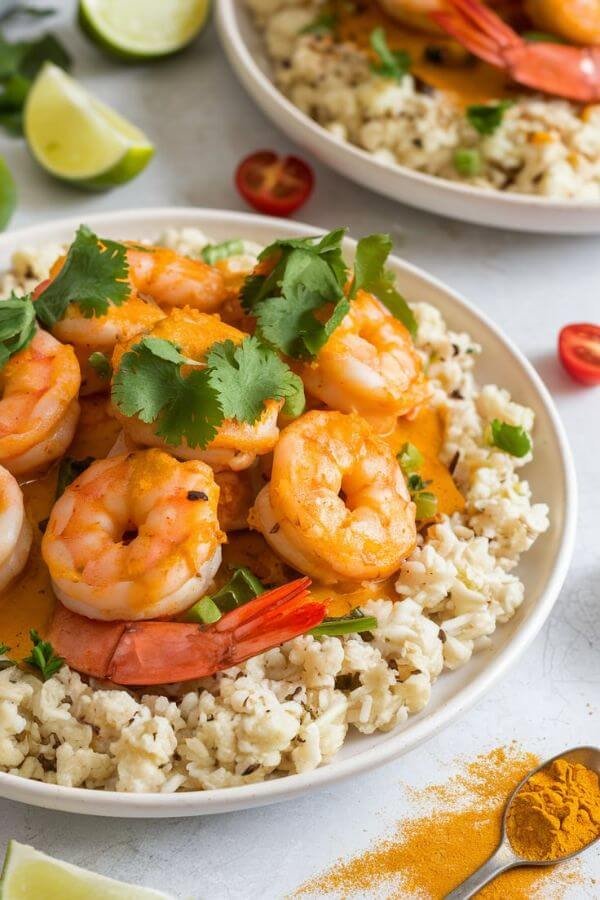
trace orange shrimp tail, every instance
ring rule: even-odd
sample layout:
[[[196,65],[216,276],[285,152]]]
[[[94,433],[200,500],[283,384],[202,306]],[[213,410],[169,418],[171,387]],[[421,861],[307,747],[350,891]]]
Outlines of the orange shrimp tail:
[[[515,81],[528,87],[579,102],[590,102],[600,99],[600,47],[577,47],[544,42],[534,43],[525,41],[496,14],[477,0],[447,0],[451,9],[432,13],[431,18],[445,31],[476,56],[493,65],[506,70]]]
[[[310,578],[303,578],[263,594],[241,607],[225,615],[215,624],[206,628],[193,624],[164,621],[106,623],[87,619],[58,606],[50,633],[50,639],[56,651],[72,667],[87,674],[108,679],[121,685],[142,685],[165,684],[205,677],[242,662],[308,631],[322,621],[326,612],[325,604],[309,601]]]

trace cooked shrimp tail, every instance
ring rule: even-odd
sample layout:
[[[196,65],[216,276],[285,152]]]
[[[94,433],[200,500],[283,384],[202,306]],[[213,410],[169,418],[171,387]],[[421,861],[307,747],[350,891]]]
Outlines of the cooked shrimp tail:
[[[104,623],[86,619],[61,606],[57,608],[49,636],[55,650],[74,669],[94,677],[105,678],[122,685],[148,685],[172,683],[210,676],[284,643],[318,625],[325,617],[325,604],[311,601],[309,591],[310,579],[302,578],[267,592],[222,617],[217,623],[204,628],[195,624],[166,621]]]
[[[522,38],[492,11],[477,0],[448,0],[450,11],[431,12],[432,19],[449,34],[475,55],[489,63],[507,71],[515,81],[526,86],[575,101],[592,102],[600,99],[600,46],[578,47],[548,42],[528,42]]]

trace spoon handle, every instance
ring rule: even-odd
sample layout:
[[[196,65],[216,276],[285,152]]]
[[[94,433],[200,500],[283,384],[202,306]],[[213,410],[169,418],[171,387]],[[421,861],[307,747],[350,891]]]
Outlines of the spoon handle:
[[[493,879],[503,872],[520,864],[518,860],[506,844],[501,844],[493,855],[478,869],[455,889],[445,896],[444,900],[468,900]]]

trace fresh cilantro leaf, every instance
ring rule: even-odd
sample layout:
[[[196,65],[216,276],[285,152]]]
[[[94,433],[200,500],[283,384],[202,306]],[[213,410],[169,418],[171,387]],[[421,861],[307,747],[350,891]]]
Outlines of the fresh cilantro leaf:
[[[417,322],[413,313],[406,301],[394,287],[394,274],[385,270],[385,263],[392,249],[392,242],[390,236],[386,234],[374,234],[359,240],[356,251],[353,282],[350,291],[350,296],[354,297],[359,289],[363,289],[375,295],[388,309],[408,330],[414,338],[417,331]]]
[[[301,29],[300,34],[324,34],[332,32],[337,27],[338,19],[337,15],[335,13],[323,12],[305,27]]]
[[[30,80],[17,73],[8,78],[5,83],[3,92],[0,95],[0,110],[3,112],[20,111],[23,107],[24,101],[31,84]]]
[[[64,663],[63,659],[55,654],[54,650],[50,642],[43,641],[39,634],[35,629],[30,629],[30,636],[33,646],[30,656],[26,657],[24,661],[33,668],[37,668],[40,672],[44,681],[48,680],[61,668]]]
[[[232,256],[239,255],[244,253],[244,244],[242,240],[229,240],[218,244],[205,246],[201,252],[201,256],[204,262],[213,265],[218,261],[228,258]]]
[[[323,296],[315,291],[311,291],[302,284],[298,284],[287,298],[272,297],[261,302],[255,309],[260,333],[268,343],[276,347],[285,354],[294,358],[310,358],[315,356],[350,309],[350,304],[347,298],[343,297],[336,302],[328,319],[324,323],[316,313],[324,307]]]
[[[45,62],[51,62],[66,70],[70,69],[72,61],[70,55],[60,41],[53,35],[49,33],[27,45],[18,67],[19,74],[33,81]]]
[[[99,239],[87,226],[81,225],[69,249],[65,262],[55,279],[45,289],[36,302],[36,315],[49,328],[63,317],[70,303],[76,303],[84,317],[89,318],[106,314],[110,303],[120,305],[129,297],[130,290],[128,279],[127,248],[123,244],[103,238]]]
[[[467,119],[474,129],[481,135],[492,135],[500,125],[503,119],[505,111],[514,104],[512,100],[503,100],[498,102],[485,104],[477,104],[467,107],[466,114]]]
[[[217,393],[224,417],[242,422],[255,423],[260,416],[266,399],[285,399],[297,416],[304,408],[304,395],[302,382],[272,350],[260,344],[256,337],[248,337],[237,347],[231,340],[213,345],[207,355],[207,361],[210,384]]]
[[[11,43],[0,34],[0,81],[5,89],[0,94],[0,124],[13,134],[22,134],[22,112],[26,97],[33,81],[42,66],[47,60],[67,70],[71,63],[70,56],[57,38],[49,34],[30,42],[22,41]]]
[[[13,292],[9,298],[0,302],[0,368],[1,370],[12,356],[27,346],[33,338],[36,330],[34,305],[29,295],[22,297],[17,297]]]
[[[531,438],[525,429],[521,426],[513,426],[494,418],[490,424],[491,438],[491,444],[506,452],[518,458],[522,458],[528,454],[532,447]]]
[[[207,369],[193,371],[184,378],[181,374],[181,366],[187,362],[174,345],[167,341],[155,338],[145,338],[122,356],[112,384],[112,399],[119,410],[128,416],[136,416],[145,423],[158,423],[157,433],[170,444],[178,445],[185,439],[190,447],[206,447],[214,437],[224,417],[216,393],[209,382]]]
[[[105,354],[99,351],[96,351],[88,357],[88,362],[91,367],[101,379],[106,380],[110,379],[112,372],[111,362]]]
[[[61,460],[58,471],[55,495],[55,500],[58,500],[68,486],[95,461],[94,457],[89,456],[80,460],[69,457],[65,457]]]
[[[410,70],[412,60],[408,52],[401,50],[391,50],[387,42],[385,30],[383,27],[377,27],[371,32],[370,39],[371,46],[379,58],[379,63],[371,63],[371,68],[374,73],[384,77],[401,81]]]

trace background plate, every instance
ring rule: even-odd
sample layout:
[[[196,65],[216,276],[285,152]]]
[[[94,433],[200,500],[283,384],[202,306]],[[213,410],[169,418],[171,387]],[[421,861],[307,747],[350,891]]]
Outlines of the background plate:
[[[405,166],[391,166],[376,159],[372,155],[352,144],[339,141],[290,102],[273,83],[261,39],[242,0],[219,0],[215,7],[216,22],[224,49],[232,67],[249,93],[269,118],[291,138],[339,173],[388,197],[430,212],[469,222],[516,230],[553,233],[600,233],[600,201],[560,201],[534,196],[503,193],[465,185],[415,171]]]
[[[524,557],[518,572],[526,587],[526,601],[513,619],[495,632],[491,649],[482,652],[457,671],[444,674],[435,685],[429,705],[421,714],[411,717],[402,729],[371,735],[352,735],[332,763],[309,773],[288,776],[258,784],[212,791],[174,794],[130,794],[61,787],[0,773],[0,796],[52,809],[95,815],[137,817],[190,816],[230,811],[284,800],[385,763],[417,746],[466,711],[509,669],[539,631],[550,612],[566,575],[573,549],[576,512],[576,480],[571,453],[554,404],[536,372],[518,350],[484,315],[440,282],[395,256],[390,261],[400,291],[411,301],[423,300],[438,306],[452,330],[467,331],[484,349],[475,373],[479,383],[493,382],[509,389],[515,400],[533,408],[536,414],[535,459],[525,470],[536,500],[548,502],[551,512],[551,528]],[[228,211],[176,209],[144,209],[86,217],[86,223],[100,235],[118,239],[155,239],[168,227],[199,227],[216,241],[241,237],[266,245],[277,237],[315,235],[320,229],[299,223]],[[0,269],[7,269],[14,250],[72,238],[80,219],[71,219],[25,229],[0,236]],[[356,244],[346,241],[349,259]]]

